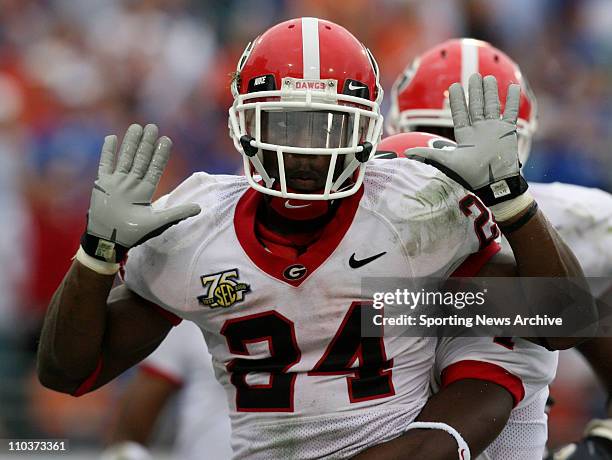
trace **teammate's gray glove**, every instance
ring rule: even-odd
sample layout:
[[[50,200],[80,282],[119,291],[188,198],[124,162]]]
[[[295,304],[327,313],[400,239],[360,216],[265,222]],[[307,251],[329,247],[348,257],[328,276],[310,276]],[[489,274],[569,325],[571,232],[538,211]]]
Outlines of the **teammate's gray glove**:
[[[407,157],[429,164],[439,169],[451,178],[473,192],[489,207],[515,198],[523,194],[527,189],[527,183],[520,174],[516,128],[520,98],[520,86],[515,84],[509,86],[504,114],[500,118],[500,106],[496,78],[488,75],[484,79],[478,74],[473,74],[469,80],[469,112],[467,107],[463,88],[458,82],[449,87],[449,96],[457,147],[441,149],[427,148],[412,148],[405,153]]]
[[[166,228],[200,212],[200,207],[196,204],[186,204],[155,212],[151,206],[151,200],[170,155],[172,143],[166,136],[158,138],[158,127],[152,124],[147,125],[144,129],[138,124],[132,124],[127,131],[120,148],[116,168],[113,163],[117,144],[117,136],[106,136],[102,150],[97,179],[92,193],[88,215],[86,231],[81,240],[81,245],[86,254],[104,262],[119,263],[129,249],[163,232]]]

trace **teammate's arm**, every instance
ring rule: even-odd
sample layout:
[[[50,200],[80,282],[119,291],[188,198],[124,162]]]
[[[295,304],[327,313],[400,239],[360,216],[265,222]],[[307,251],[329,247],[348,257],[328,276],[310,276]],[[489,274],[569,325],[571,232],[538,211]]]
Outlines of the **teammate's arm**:
[[[539,210],[527,222],[515,231],[509,232],[504,232],[504,228],[508,228],[514,222],[519,221],[528,211],[522,212],[500,227],[512,249],[512,254],[506,253],[500,253],[493,257],[480,271],[477,276],[482,277],[518,277],[533,278],[537,277],[558,278],[568,278],[575,282],[584,281],[583,271],[575,256],[543,214]],[[566,349],[575,346],[583,340],[576,337],[547,337],[544,341],[540,338],[527,338],[526,339],[554,350]],[[549,290],[545,292],[532,291],[528,297],[530,302],[535,305],[552,305],[556,303],[549,297],[556,294]],[[596,310],[585,304],[584,318],[591,316],[596,324]],[[541,295],[546,296],[540,301],[536,300]],[[584,282],[584,293],[588,290]],[[561,300],[557,305],[564,305]],[[574,315],[570,310],[569,314]]]
[[[585,278],[581,267],[575,256],[546,218],[539,210],[523,225],[515,231],[503,231],[522,218],[530,211],[526,210],[499,226],[511,246],[513,255],[509,254],[500,254],[492,258],[490,262],[485,265],[478,274],[479,277],[518,277],[533,278],[537,277],[558,278],[567,278],[577,281]],[[575,337],[546,337],[545,342],[546,348],[559,350],[569,348],[578,344],[582,339]],[[533,304],[550,305],[554,304],[554,300],[550,299],[551,292],[540,292],[534,291],[529,298]],[[587,305],[585,309],[585,315],[592,314],[595,322],[595,310],[590,310]],[[542,340],[535,338],[527,338],[535,343],[543,344]],[[541,301],[535,300],[540,295],[548,296]]]
[[[482,453],[503,430],[513,407],[513,397],[506,388],[490,381],[477,379],[460,379],[442,388],[428,400],[416,421],[439,422],[444,423],[455,429],[469,446],[472,459]],[[413,430],[394,440],[371,449],[363,459],[376,458],[393,459],[408,458],[449,459],[458,458],[458,444],[452,436],[442,430]],[[536,276],[549,267],[541,267],[536,259],[533,266],[521,267],[509,251],[503,251],[494,256],[479,272],[478,276],[490,277],[509,276],[519,276],[525,272],[533,274],[524,276]],[[547,231],[542,232],[541,225],[549,225],[542,215],[543,222],[531,229],[532,221],[528,222],[521,230],[525,229],[525,235],[517,235],[521,238],[538,237],[546,237]],[[553,230],[549,244],[553,246],[559,245],[559,257],[568,257],[568,265],[576,263],[573,255],[570,251],[564,252],[565,244]],[[519,243],[519,250],[524,250],[522,243]],[[580,271],[580,266],[571,268]]]
[[[512,230],[513,223],[520,222],[529,212],[528,208],[499,225],[502,232],[512,248],[513,257],[509,254],[501,253],[493,257],[480,271],[477,276],[484,277],[506,276],[511,277],[575,277],[579,278],[584,276],[580,264],[573,253],[541,211],[537,210],[526,223],[516,230]]]
[[[469,116],[462,88],[458,85],[451,87],[450,96],[458,148],[451,152],[432,149],[412,149],[407,156],[433,165],[479,196],[493,211],[514,252],[515,263],[491,265],[482,273],[489,276],[564,277],[584,278],[575,258],[525,192],[527,187],[520,174],[515,129],[519,98],[518,86],[509,88],[506,110],[501,121],[495,79],[489,76],[484,83],[478,74],[470,78],[470,99]],[[473,458],[484,450],[503,429],[513,406],[512,396],[506,389],[493,383],[474,379],[462,379],[450,384],[429,400],[417,420],[422,421],[444,423],[456,431],[468,445]],[[455,438],[442,430],[411,430],[399,438],[366,451],[361,458],[428,458],[439,459],[462,458]],[[548,339],[549,348],[566,348],[575,344],[574,339]]]
[[[148,355],[161,341],[170,329],[170,323],[157,312],[154,305],[123,287],[119,287],[109,296],[121,260],[128,249],[164,231],[167,227],[199,212],[198,205],[185,205],[156,212],[149,204],[170,153],[171,141],[165,137],[159,138],[156,125],[148,125],[144,128],[133,124],[128,130],[121,146],[116,168],[113,163],[118,139],[108,135],[103,146],[98,175],[92,194],[86,231],[76,258],[51,300],[44,322],[38,352],[38,375],[42,384],[54,390],[78,395],[82,392],[102,385]]]
[[[513,406],[513,400],[509,393],[502,387],[488,381],[466,379],[452,383],[430,398],[415,421],[434,421],[448,425],[460,433],[464,441],[469,445],[472,460],[482,452],[504,428]],[[394,440],[366,450],[355,458],[360,460],[381,459],[387,460],[419,458],[426,458],[432,460],[444,460],[461,458],[458,453],[458,444],[454,437],[443,430],[433,429],[415,429]]]
[[[510,85],[504,113],[500,116],[500,108],[496,79],[489,75],[483,80],[479,74],[473,74],[469,81],[469,111],[466,103],[463,88],[457,82],[450,87],[449,95],[456,139],[459,145],[454,149],[415,148],[407,151],[407,157],[433,165],[475,194],[491,209],[502,231],[510,243],[516,262],[516,275],[523,277],[569,278],[586,286],[583,273],[575,257],[543,215],[527,191],[527,184],[520,172],[516,127],[520,97],[520,86]],[[553,305],[566,306],[569,292],[529,292],[529,300],[531,305]],[[543,344],[551,349],[565,349],[576,345],[582,340],[576,337],[546,338]],[[587,305],[581,305],[580,317],[586,323],[587,318],[593,325],[598,321],[594,303],[586,301]],[[568,315],[576,315],[574,311],[567,310]]]

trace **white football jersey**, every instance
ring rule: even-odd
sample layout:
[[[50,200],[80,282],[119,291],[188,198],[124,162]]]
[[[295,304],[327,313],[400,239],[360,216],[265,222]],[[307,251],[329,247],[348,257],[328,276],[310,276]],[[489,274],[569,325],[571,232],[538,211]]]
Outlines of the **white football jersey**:
[[[612,194],[598,189],[562,183],[534,183],[529,185],[530,192],[548,219],[575,254],[581,265],[587,277],[606,277],[612,275]]]
[[[318,240],[296,259],[289,260],[267,251],[255,237],[255,215],[263,196],[248,187],[245,177],[196,174],[154,205],[161,208],[189,202],[199,203],[203,212],[172,227],[159,236],[130,251],[126,267],[125,282],[130,289],[182,318],[194,321],[203,330],[218,378],[226,390],[232,423],[232,446],[236,458],[348,458],[371,446],[399,436],[427,401],[436,340],[432,338],[361,338],[359,317],[363,299],[361,282],[363,277],[446,277],[483,246],[484,260],[495,252],[497,230],[491,222],[489,211],[467,192],[431,166],[403,159],[373,160],[360,193],[341,201],[333,220],[327,224]],[[477,256],[465,263],[479,263]]]
[[[184,460],[200,460],[204,459],[219,460],[231,458],[230,436],[231,432],[228,410],[224,391],[215,378],[211,357],[207,350],[201,331],[196,325],[190,322],[183,322],[172,330],[156,350],[140,364],[141,370],[169,380],[180,387],[178,398],[178,425],[174,451],[177,458]]]

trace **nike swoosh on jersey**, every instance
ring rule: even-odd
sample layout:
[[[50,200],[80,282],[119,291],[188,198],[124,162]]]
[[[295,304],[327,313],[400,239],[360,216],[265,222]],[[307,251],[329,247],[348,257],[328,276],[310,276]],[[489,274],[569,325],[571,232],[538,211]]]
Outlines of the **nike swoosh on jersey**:
[[[355,253],[352,254],[349,260],[349,266],[354,269],[360,268],[361,267],[369,263],[370,263],[386,254],[387,252],[385,251],[380,253],[364,259],[358,259],[360,260],[355,259]]]
[[[298,205],[291,205],[289,200],[286,200],[284,204],[285,207],[289,209],[295,209],[302,208],[310,206],[310,204]]]

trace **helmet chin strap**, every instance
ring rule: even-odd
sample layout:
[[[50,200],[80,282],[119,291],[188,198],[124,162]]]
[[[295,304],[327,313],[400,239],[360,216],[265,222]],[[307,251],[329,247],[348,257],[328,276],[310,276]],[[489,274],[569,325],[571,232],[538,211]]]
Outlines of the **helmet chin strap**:
[[[329,211],[333,203],[333,200],[292,200],[285,198],[273,196],[269,196],[269,206],[279,215],[290,220],[301,221],[305,221],[315,219],[326,215]],[[288,189],[289,192],[297,192],[294,190]]]
[[[327,216],[330,210],[334,208],[337,200],[290,200],[285,198],[270,196],[265,196],[271,209],[284,218],[295,221],[309,221]],[[348,184],[343,187],[340,187],[338,191],[350,188],[353,184]],[[291,192],[296,192],[292,189],[287,190]],[[314,192],[321,192],[319,190]]]

